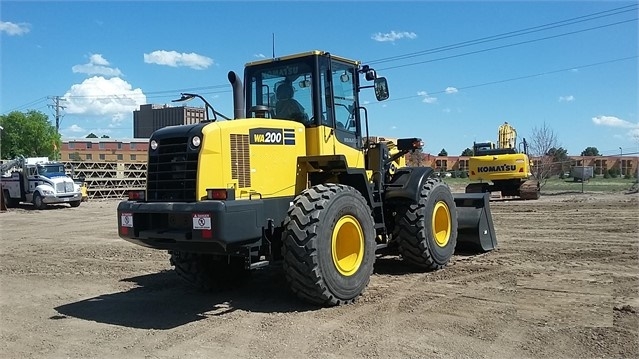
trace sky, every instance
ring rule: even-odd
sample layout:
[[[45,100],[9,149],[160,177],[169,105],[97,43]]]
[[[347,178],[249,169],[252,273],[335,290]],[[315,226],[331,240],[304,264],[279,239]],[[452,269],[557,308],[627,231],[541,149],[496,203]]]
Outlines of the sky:
[[[63,139],[83,138],[90,133],[121,139],[132,138],[133,111],[144,103],[169,104],[183,92],[195,92],[205,97],[218,112],[233,117],[232,92],[226,76],[229,70],[241,74],[245,63],[260,59],[308,51],[321,50],[369,64],[389,81],[390,99],[377,103],[372,91],[362,90],[361,101],[368,109],[370,134],[395,138],[420,137],[425,142],[424,152],[437,154],[443,149],[456,156],[475,142],[497,141],[498,127],[506,121],[516,128],[520,140],[545,127],[556,135],[558,144],[574,156],[592,145],[603,155],[639,153],[638,1],[444,1],[133,1],[0,1],[0,114],[33,110],[44,112],[55,123],[54,98],[60,97],[60,131]]]

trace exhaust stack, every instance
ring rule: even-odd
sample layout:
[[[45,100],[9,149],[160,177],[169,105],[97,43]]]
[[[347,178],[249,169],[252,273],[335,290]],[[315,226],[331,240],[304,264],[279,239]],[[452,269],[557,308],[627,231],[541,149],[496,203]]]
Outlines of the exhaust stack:
[[[245,107],[243,90],[243,86],[241,81],[239,77],[233,70],[228,73],[228,79],[232,86],[233,92],[234,120],[235,119],[245,118]]]

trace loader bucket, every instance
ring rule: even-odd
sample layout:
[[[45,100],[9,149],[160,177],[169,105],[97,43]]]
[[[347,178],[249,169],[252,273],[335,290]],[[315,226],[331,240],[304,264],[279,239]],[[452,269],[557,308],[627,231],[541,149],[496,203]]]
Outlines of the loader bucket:
[[[475,251],[486,252],[495,249],[497,242],[489,203],[490,193],[455,193],[453,196],[457,208],[458,218],[458,227],[457,246],[466,249]]]

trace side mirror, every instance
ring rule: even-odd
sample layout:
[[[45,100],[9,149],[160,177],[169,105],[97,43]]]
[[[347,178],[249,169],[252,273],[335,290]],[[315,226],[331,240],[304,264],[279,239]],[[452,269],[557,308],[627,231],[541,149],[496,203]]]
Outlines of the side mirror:
[[[385,100],[389,98],[389,91],[387,83],[387,80],[383,77],[379,77],[374,80],[374,87],[376,99],[379,101],[381,101]]]

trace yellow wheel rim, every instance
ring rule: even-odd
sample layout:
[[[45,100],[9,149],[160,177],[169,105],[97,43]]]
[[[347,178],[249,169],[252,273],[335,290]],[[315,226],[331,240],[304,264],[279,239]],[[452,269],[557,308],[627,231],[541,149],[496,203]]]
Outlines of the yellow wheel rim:
[[[347,276],[351,276],[357,272],[363,260],[364,246],[364,234],[362,228],[357,219],[350,215],[347,215],[340,218],[336,224],[332,233],[332,258],[335,266],[340,274]]]
[[[451,230],[451,220],[449,208],[445,202],[440,201],[435,204],[432,219],[432,229],[435,242],[439,247],[445,247],[448,243],[450,238]]]

